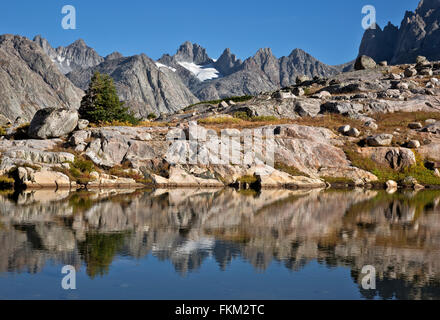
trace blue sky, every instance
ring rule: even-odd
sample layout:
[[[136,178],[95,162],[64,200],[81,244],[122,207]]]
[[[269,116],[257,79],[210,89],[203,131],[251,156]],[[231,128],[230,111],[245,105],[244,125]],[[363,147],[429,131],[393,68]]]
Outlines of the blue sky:
[[[41,1],[23,0],[3,1],[0,13],[0,33],[20,34],[31,38],[39,34],[48,39],[53,46],[66,45],[79,38],[83,38],[89,46],[93,47],[103,56],[117,50],[126,55],[145,53],[152,58],[157,59],[164,53],[174,54],[179,45],[187,40],[198,43],[206,48],[211,58],[217,58],[227,46],[240,58],[246,58],[254,54],[260,47],[270,47],[277,57],[290,54],[294,48],[301,48],[327,64],[338,64],[346,62],[356,57],[363,31],[361,23],[363,17],[361,10],[364,5],[375,5],[377,12],[377,21],[382,28],[389,20],[399,26],[406,10],[414,10],[420,0],[264,0],[223,0],[219,1],[195,0],[180,1],[170,0],[166,1],[136,0],[117,1],[111,0],[47,0]],[[61,10],[64,5],[74,5],[77,11],[77,30],[64,30],[61,26],[62,15]]]

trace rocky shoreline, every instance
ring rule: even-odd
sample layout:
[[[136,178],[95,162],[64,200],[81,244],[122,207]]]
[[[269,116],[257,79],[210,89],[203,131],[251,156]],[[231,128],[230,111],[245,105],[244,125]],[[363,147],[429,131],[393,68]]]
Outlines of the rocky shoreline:
[[[425,57],[418,57],[415,65],[387,66],[384,62],[378,65],[367,57],[359,57],[355,71],[341,74],[329,79],[298,77],[296,85],[275,92],[263,93],[246,101],[237,102],[225,100],[219,104],[201,103],[170,115],[163,115],[155,121],[133,126],[115,123],[101,126],[89,125],[88,121],[80,119],[76,110],[49,108],[38,110],[31,123],[26,123],[19,118],[12,123],[5,118],[0,143],[1,162],[0,173],[4,184],[12,184],[17,188],[104,188],[151,187],[158,188],[183,187],[188,188],[233,186],[240,189],[296,188],[322,188],[344,186],[382,187],[387,188],[407,187],[416,189],[440,186],[440,86],[440,62],[428,62]]]

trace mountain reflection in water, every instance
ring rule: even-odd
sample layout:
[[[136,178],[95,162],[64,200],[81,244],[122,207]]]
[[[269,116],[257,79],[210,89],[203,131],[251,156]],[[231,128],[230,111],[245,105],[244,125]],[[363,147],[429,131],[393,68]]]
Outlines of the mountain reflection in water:
[[[221,270],[228,271],[233,260],[240,259],[252,265],[262,275],[274,261],[295,272],[301,270],[314,261],[331,268],[348,267],[351,271],[352,280],[364,298],[440,299],[440,191],[407,192],[391,194],[381,191],[354,190],[350,191],[307,191],[267,190],[258,194],[250,192],[241,193],[234,190],[177,190],[140,191],[120,190],[93,192],[62,192],[39,191],[0,195],[0,275],[26,272],[38,275],[49,261],[80,267],[84,265],[89,278],[106,277],[117,255],[141,259],[149,255],[172,264],[176,272],[184,277],[199,269],[207,258],[213,258]],[[361,270],[364,265],[374,265],[377,272],[377,290],[363,290],[360,285],[362,279]]]

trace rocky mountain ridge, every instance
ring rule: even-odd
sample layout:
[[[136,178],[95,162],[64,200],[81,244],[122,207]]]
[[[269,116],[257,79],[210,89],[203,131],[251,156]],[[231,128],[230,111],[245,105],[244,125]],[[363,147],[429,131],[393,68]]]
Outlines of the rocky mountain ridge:
[[[162,56],[159,62],[176,70],[179,75],[198,99],[202,101],[219,99],[234,96],[254,95],[264,91],[270,91],[285,86],[295,84],[296,76],[303,75],[310,77],[319,76],[327,77],[340,73],[342,68],[330,66],[324,64],[300,49],[296,49],[287,57],[276,58],[270,48],[262,48],[253,56],[244,61],[238,60],[228,47],[217,60],[207,59],[205,54],[203,59],[189,61],[188,57],[192,55],[182,55],[182,46],[174,56],[166,55]],[[186,58],[186,62],[194,63],[193,66],[218,71],[208,82],[200,78],[191,67],[182,64],[182,57]],[[199,50],[200,46],[187,43],[183,47]],[[205,64],[196,64],[204,59]]]
[[[366,55],[371,57],[377,61],[387,61],[391,64],[395,64],[412,63],[418,55],[426,56],[429,60],[440,60],[440,52],[439,48],[440,44],[440,0],[421,0],[415,12],[407,11],[399,28],[390,23],[382,30],[377,24],[375,29],[369,29],[365,33],[360,46],[359,55]]]
[[[29,121],[39,109],[47,107],[64,107],[74,109],[78,108],[84,92],[74,85],[63,75],[59,69],[36,43],[24,37],[9,35],[2,35],[0,38],[0,94],[2,98],[0,102],[0,114],[5,118],[0,122],[12,122],[19,118]]]
[[[145,118],[151,113],[158,115],[162,113],[172,113],[199,101],[183,83],[179,77],[171,70],[167,68],[161,68],[155,62],[145,55],[141,54],[130,57],[118,57],[107,59],[95,67],[85,68],[70,72],[67,76],[71,81],[84,90],[88,87],[92,75],[96,71],[110,75],[115,81],[115,85],[120,99],[126,103],[134,114],[139,117]]]
[[[72,71],[96,66],[104,61],[104,58],[99,55],[94,49],[87,46],[82,38],[78,40],[66,47],[53,48],[47,40],[41,37],[41,35],[38,35],[32,40],[37,43],[58,67],[63,74],[67,74]]]
[[[114,79],[121,99],[125,101],[137,115],[144,116],[151,112],[158,114],[163,113],[171,113],[198,101],[218,99],[233,96],[254,95],[264,91],[271,91],[283,86],[294,84],[298,75],[315,76],[330,76],[342,72],[341,68],[325,65],[300,49],[295,49],[288,57],[276,58],[270,49],[260,49],[254,56],[242,61],[233,54],[227,48],[217,60],[210,58],[205,49],[199,45],[186,42],[180,46],[175,55],[164,55],[154,64],[146,63],[139,69],[131,62],[139,57],[152,62],[145,54],[125,58],[119,53],[115,52],[103,58],[81,40],[77,41],[66,47],[52,48],[46,39],[38,35],[34,40],[69,79],[78,87],[85,90],[91,75],[94,71],[109,72]],[[162,72],[161,76],[153,77],[147,81],[147,77],[138,77],[143,71],[147,74]],[[168,86],[171,81],[176,86]]]

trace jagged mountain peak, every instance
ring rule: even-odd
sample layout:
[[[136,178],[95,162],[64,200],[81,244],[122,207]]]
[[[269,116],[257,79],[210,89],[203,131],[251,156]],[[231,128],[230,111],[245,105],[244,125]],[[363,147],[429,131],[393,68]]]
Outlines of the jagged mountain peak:
[[[382,61],[386,61],[390,62],[394,53],[396,45],[396,39],[398,36],[399,29],[396,25],[395,27],[390,21],[383,29],[377,24],[365,31],[360,47],[359,51],[359,55],[366,55],[371,57],[378,62]]]
[[[226,59],[231,60],[235,58],[236,60],[236,56],[233,54],[232,53],[230,48],[228,48],[224,49],[224,50],[220,56],[217,60],[217,61],[222,59]]]
[[[40,45],[46,43],[48,43],[47,39],[43,38],[42,35],[38,34],[40,35],[36,35],[33,39],[34,42]]]
[[[114,60],[119,59],[124,57],[120,52],[116,51],[114,52],[113,52],[105,57],[106,62],[108,60]]]
[[[423,15],[430,10],[439,8],[440,6],[440,0],[421,0],[416,10],[416,13],[422,15]]]
[[[80,38],[81,39],[79,39],[75,41],[67,47],[76,47],[87,48],[91,48],[87,46],[84,40]]]
[[[104,61],[104,58],[99,55],[94,49],[86,45],[85,41],[83,39],[79,39],[66,47],[61,46],[55,49],[50,44],[47,40],[39,35],[37,35],[33,41],[38,44],[58,67],[62,73],[66,74],[78,69],[93,67]]]
[[[4,34],[0,36],[0,44],[4,42],[9,41],[19,40],[26,39],[26,38],[21,36],[10,34]]]
[[[398,26],[396,26],[393,24],[392,23],[390,20],[388,23],[384,28],[384,30],[387,29],[398,29]]]
[[[306,57],[313,60],[318,60],[315,58],[311,55],[305,51],[299,48],[295,48],[290,54],[289,57]]]
[[[248,67],[253,65],[256,64],[260,67],[267,64],[267,63],[276,61],[277,59],[273,54],[272,50],[269,48],[260,48],[256,53],[255,55],[247,59],[246,59],[244,63],[245,67]]]
[[[230,48],[226,48],[223,52],[221,56],[219,58],[215,63],[215,65],[216,69],[220,71],[223,75],[228,75],[238,71],[243,63],[240,59],[237,59],[236,55],[231,53],[231,52]]]
[[[298,48],[297,48],[293,50],[292,51],[288,57],[283,57],[279,60],[284,61],[282,60],[286,59],[293,62],[294,64],[301,65],[301,64],[306,65],[310,65],[315,64],[318,69],[322,67],[323,68],[331,68],[331,66],[329,66],[321,62],[313,56],[307,52],[302,49]],[[307,75],[311,75],[316,76],[314,75],[319,75],[319,71],[315,74],[313,71],[309,74],[306,72]],[[331,75],[334,73],[330,73]]]
[[[405,15],[399,28],[389,23],[383,30],[379,28],[374,30],[370,29],[365,32],[359,50],[359,55],[366,55],[371,57],[378,62],[384,60],[392,64],[396,64],[413,63],[418,55],[426,56],[430,60],[440,60],[440,52],[438,49],[438,44],[440,40],[440,0],[421,0],[415,11],[406,11]]]
[[[36,35],[33,39],[32,41],[37,44],[44,49],[47,48],[51,48],[49,49],[55,50],[51,45],[48,40],[40,35]]]
[[[291,55],[294,54],[307,54],[305,51],[299,48],[296,48],[292,50]]]
[[[44,53],[44,51],[38,44],[24,36],[17,35],[11,34],[3,34],[5,35],[0,35],[0,44],[6,46],[16,46],[22,48],[27,48],[28,50],[37,51],[41,51],[41,53]]]
[[[205,48],[204,48],[198,44],[194,43],[194,44],[189,41],[185,41],[179,48],[176,53],[174,57],[176,61],[183,62],[192,62],[198,65],[205,65],[210,64],[214,62],[208,55]]]
[[[267,64],[267,63],[276,61],[277,59],[273,54],[271,49],[269,48],[260,48],[253,57],[251,57],[245,60],[244,65],[245,63],[245,67],[250,67],[255,64],[259,66],[260,67]]]
[[[269,56],[274,56],[271,48],[260,48],[257,52],[254,57]]]

